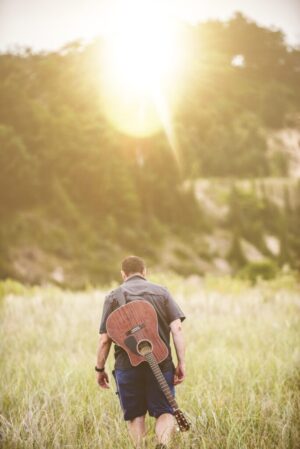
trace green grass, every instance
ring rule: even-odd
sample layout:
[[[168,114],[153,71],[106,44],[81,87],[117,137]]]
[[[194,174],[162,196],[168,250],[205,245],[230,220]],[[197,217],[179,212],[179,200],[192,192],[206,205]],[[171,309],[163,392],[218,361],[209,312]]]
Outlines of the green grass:
[[[278,279],[251,287],[247,283],[226,278],[200,280],[196,277],[184,280],[170,274],[151,278],[168,286],[188,316],[184,326],[187,344],[187,378],[185,383],[177,388],[178,402],[190,417],[192,428],[189,434],[177,434],[173,447],[193,449],[298,449],[300,445],[300,318],[300,294],[296,283],[290,278]],[[52,287],[27,288],[11,282],[0,284],[1,356],[0,448],[9,449],[68,449],[126,449],[132,447],[121,414],[113,383],[110,391],[101,391],[97,386],[93,369],[98,338],[97,332],[105,291],[97,290],[75,293]],[[153,420],[148,419],[148,447],[154,447]],[[114,361],[110,358],[110,369]]]

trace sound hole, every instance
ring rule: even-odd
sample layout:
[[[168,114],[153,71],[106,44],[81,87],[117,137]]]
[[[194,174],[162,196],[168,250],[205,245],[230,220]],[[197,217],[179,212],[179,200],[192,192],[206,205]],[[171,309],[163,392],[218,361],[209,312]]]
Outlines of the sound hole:
[[[143,340],[139,342],[137,346],[137,350],[141,355],[145,355],[151,352],[152,352],[152,345],[150,341],[146,340]]]

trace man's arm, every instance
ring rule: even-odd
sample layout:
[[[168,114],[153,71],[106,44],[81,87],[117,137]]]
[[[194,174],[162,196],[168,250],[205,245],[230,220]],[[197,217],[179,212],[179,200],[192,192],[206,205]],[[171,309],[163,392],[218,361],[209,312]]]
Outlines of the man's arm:
[[[181,320],[177,319],[170,323],[170,327],[175,348],[177,356],[178,363],[176,367],[174,377],[174,385],[180,384],[184,380],[185,376],[185,346],[184,341]]]
[[[99,339],[99,343],[97,353],[97,360],[96,364],[97,368],[104,368],[110,349],[112,341],[109,337],[107,333],[101,333]],[[103,372],[97,372],[96,375],[97,381],[100,387],[103,388],[109,388],[109,379],[107,374],[104,370]]]

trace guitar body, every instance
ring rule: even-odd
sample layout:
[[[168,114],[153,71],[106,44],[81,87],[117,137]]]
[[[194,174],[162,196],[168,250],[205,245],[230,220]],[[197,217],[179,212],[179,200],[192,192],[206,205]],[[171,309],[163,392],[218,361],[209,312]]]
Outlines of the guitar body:
[[[150,343],[152,348],[152,352],[157,362],[160,363],[168,357],[168,349],[158,333],[158,321],[156,312],[153,306],[148,302],[144,300],[134,300],[120,307],[110,314],[107,320],[107,333],[114,342],[125,350],[129,356],[131,365],[136,366],[146,360],[140,351],[140,343],[146,341]]]
[[[158,331],[158,321],[156,312],[153,306],[148,302],[144,300],[135,300],[121,306],[109,315],[106,324],[108,334],[113,341],[127,352],[132,366],[136,366],[145,361],[148,363],[162,391],[173,410],[179,428],[182,432],[189,430],[190,424],[184,414],[179,408],[175,398],[172,393],[162,373],[158,364],[168,357],[168,348],[160,337]]]

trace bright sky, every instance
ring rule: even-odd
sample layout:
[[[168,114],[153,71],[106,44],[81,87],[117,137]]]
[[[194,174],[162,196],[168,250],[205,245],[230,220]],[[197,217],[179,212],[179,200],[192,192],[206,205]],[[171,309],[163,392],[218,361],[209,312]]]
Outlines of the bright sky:
[[[108,16],[118,1],[124,3],[129,0],[0,0],[0,50],[13,49],[15,45],[32,47],[36,50],[47,49],[56,49],[73,40],[80,38],[87,40],[91,39],[100,34],[106,25]],[[159,0],[159,5],[163,5],[171,14],[193,22],[206,20],[212,18],[227,19],[236,11],[242,12],[262,25],[274,26],[283,30],[290,44],[300,44],[300,0],[211,0],[207,2],[196,0]],[[153,3],[158,0],[152,0]]]

